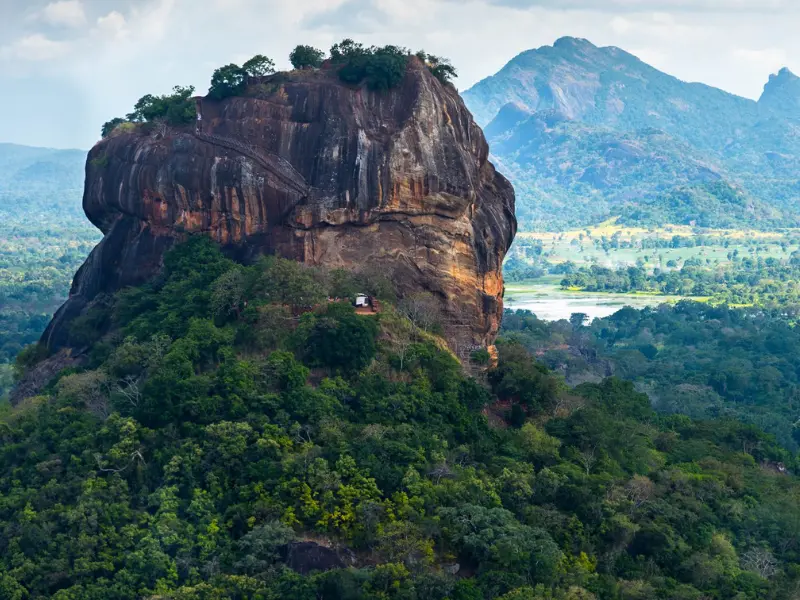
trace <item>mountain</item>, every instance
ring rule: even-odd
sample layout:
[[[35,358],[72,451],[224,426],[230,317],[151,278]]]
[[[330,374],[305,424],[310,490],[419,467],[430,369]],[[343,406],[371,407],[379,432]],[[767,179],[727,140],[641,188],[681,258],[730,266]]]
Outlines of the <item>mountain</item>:
[[[85,160],[85,152],[80,150],[65,150],[31,147],[13,144],[0,143],[0,191],[16,191],[33,188],[59,187],[67,193],[81,192],[83,184],[83,168]]]
[[[445,335],[459,352],[493,345],[502,312],[502,260],[516,232],[513,187],[488,161],[488,144],[454,88],[439,81],[417,57],[410,57],[399,86],[384,92],[343,83],[332,68],[284,73],[253,82],[244,96],[196,99],[204,129],[196,131],[194,123],[159,130],[150,124],[132,125],[99,142],[88,154],[83,206],[89,218],[106,236],[79,271],[69,299],[43,337],[51,351],[81,344],[71,333],[72,322],[120,288],[141,283],[159,270],[165,250],[194,232],[209,235],[243,260],[251,261],[263,254],[275,254],[311,265],[372,270],[390,276],[401,285],[403,296],[430,294],[448,317]]]
[[[777,75],[771,75],[758,102],[759,109],[764,116],[773,116],[780,118],[800,119],[800,78],[786,68],[782,68]]]
[[[703,84],[684,82],[652,67],[623,50],[613,47],[600,48],[583,39],[561,38],[553,45],[521,53],[495,74],[463,93],[467,105],[485,129],[495,161],[514,183],[518,193],[518,215],[522,228],[543,229],[592,224],[614,215],[644,224],[680,223],[714,227],[756,226],[766,228],[795,225],[800,221],[800,139],[796,121],[800,113],[800,80],[786,69],[770,79],[758,103]],[[670,211],[671,199],[676,195],[703,200],[697,211]],[[733,211],[729,199],[738,198]]]

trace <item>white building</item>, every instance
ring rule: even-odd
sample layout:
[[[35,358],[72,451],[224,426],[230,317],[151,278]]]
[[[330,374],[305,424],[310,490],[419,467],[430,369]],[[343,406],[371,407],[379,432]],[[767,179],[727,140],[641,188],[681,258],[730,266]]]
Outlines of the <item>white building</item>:
[[[370,305],[369,296],[362,294],[357,294],[355,301],[355,307],[369,307]]]

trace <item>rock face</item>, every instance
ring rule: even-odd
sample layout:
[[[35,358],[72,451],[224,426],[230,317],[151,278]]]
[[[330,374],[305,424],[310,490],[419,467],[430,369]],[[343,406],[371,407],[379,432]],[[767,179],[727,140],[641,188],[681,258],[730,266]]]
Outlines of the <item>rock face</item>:
[[[495,339],[502,311],[502,260],[516,233],[513,187],[490,164],[485,138],[454,88],[440,84],[417,59],[411,58],[402,86],[384,93],[341,84],[332,70],[302,71],[268,77],[250,87],[246,96],[223,100],[197,99],[202,129],[140,130],[113,136],[98,143],[88,154],[83,205],[87,216],[104,232],[104,238],[77,273],[69,299],[56,315],[42,338],[52,351],[69,345],[69,322],[104,294],[144,281],[159,270],[165,250],[189,233],[206,233],[244,262],[266,252],[316,265],[357,269],[370,265],[390,274],[404,296],[423,290],[435,294],[447,314],[446,334],[455,350],[490,345]]]
[[[800,117],[800,78],[787,68],[783,68],[776,74],[771,75],[758,102],[760,113],[763,117],[778,116],[783,116],[796,122]]]

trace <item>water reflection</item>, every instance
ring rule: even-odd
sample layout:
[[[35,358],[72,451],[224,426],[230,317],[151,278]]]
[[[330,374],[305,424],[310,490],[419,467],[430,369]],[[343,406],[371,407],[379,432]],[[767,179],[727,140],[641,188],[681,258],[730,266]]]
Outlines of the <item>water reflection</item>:
[[[554,321],[569,318],[572,313],[585,313],[591,319],[610,316],[625,306],[631,306],[635,308],[643,308],[649,306],[657,306],[663,303],[678,301],[677,297],[605,293],[577,292],[563,291],[558,285],[542,284],[511,284],[506,287],[505,307],[513,310],[520,309],[529,310],[542,320]]]

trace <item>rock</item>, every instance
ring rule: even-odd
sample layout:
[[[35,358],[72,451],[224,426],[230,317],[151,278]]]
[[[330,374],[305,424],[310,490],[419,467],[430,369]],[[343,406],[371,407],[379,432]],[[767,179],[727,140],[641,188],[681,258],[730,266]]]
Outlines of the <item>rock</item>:
[[[453,86],[441,84],[418,59],[411,57],[403,83],[387,93],[342,84],[332,69],[277,74],[252,84],[245,96],[223,100],[197,99],[204,131],[192,128],[160,129],[145,126],[102,140],[88,154],[83,205],[88,218],[104,232],[104,238],[77,273],[68,301],[57,313],[41,339],[53,352],[70,345],[69,324],[99,297],[147,280],[159,271],[164,253],[177,241],[193,233],[208,234],[236,258],[247,263],[265,252],[321,266],[357,269],[369,264],[391,274],[402,296],[424,291],[435,294],[447,315],[446,338],[463,356],[476,347],[493,344],[503,310],[502,262],[516,232],[513,188],[489,161],[485,138]]]
[[[800,78],[787,68],[783,68],[776,74],[770,75],[769,79],[758,102],[760,114],[766,117],[776,115],[790,118],[795,121],[800,117]]]
[[[71,348],[63,348],[45,360],[40,362],[27,372],[11,391],[9,398],[12,405],[16,406],[25,399],[36,395],[63,369],[79,366],[83,363],[82,357],[74,357]]]
[[[338,550],[309,541],[290,543],[286,549],[286,562],[287,566],[298,573],[305,574],[315,571],[325,571],[344,568],[354,564],[355,558],[349,550],[345,549]]]

